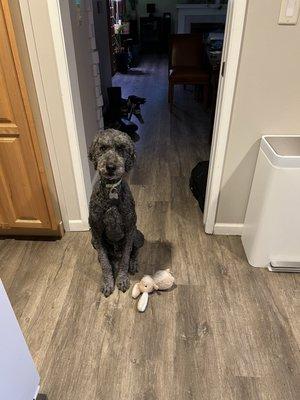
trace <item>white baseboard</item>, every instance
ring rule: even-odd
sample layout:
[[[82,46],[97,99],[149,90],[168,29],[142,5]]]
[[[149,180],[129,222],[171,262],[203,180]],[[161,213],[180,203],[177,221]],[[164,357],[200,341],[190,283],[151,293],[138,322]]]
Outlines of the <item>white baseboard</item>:
[[[214,229],[213,234],[218,235],[236,235],[241,236],[243,228],[243,224],[233,223],[234,224],[228,223],[217,223],[214,225]]]
[[[69,220],[69,231],[87,231],[89,230],[89,226],[88,221],[76,220]]]

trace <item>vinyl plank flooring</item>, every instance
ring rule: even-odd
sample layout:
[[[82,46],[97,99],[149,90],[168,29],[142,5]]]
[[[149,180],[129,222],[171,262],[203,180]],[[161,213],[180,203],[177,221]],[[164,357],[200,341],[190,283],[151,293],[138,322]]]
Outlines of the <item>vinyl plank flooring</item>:
[[[72,278],[77,260],[79,255],[77,249],[84,243],[88,246],[89,235],[76,235],[67,234],[61,242],[52,243],[48,243],[48,251],[42,252],[42,260],[39,260],[40,270],[35,272],[37,277],[32,288],[30,297],[23,310],[20,320],[25,335],[30,332],[34,332],[34,335],[29,335],[28,344],[34,358],[37,362],[42,362],[51,340],[55,328],[64,304]]]
[[[174,363],[176,366],[174,380],[174,398],[179,399],[189,399],[194,400],[215,399],[219,398],[221,381],[218,372],[218,363],[214,340],[214,334],[211,328],[209,314],[209,306],[202,286],[180,285],[177,289],[177,301],[178,305],[176,319],[176,349]]]
[[[150,57],[144,59],[139,67],[126,75],[116,75],[113,84],[123,86],[123,97],[133,94],[147,97],[147,103],[142,109],[145,124],[138,128],[141,138],[137,145],[137,162],[128,179],[135,197],[139,228],[143,231],[146,241],[140,253],[140,271],[132,280],[133,284],[145,274],[152,274],[158,269],[170,267],[175,274],[177,286],[173,290],[150,296],[148,307],[145,314],[139,314],[136,309],[137,303],[128,292],[124,294],[116,291],[106,300],[100,293],[101,272],[95,251],[90,244],[90,232],[68,233],[59,241],[0,240],[0,275],[6,288],[41,377],[41,391],[48,395],[49,400],[203,400],[298,400],[300,391],[299,358],[300,327],[299,312],[299,275],[271,273],[265,270],[252,268],[247,264],[240,237],[210,236],[204,233],[201,212],[188,187],[190,172],[197,162],[209,158],[209,116],[193,98],[191,91],[176,87],[174,112],[170,115],[167,102],[167,60],[164,56]]]

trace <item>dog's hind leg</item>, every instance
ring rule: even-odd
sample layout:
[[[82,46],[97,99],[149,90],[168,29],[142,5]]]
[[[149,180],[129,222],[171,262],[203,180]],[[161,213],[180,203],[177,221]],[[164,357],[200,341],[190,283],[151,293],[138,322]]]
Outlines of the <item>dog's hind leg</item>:
[[[144,244],[144,240],[145,242],[144,236],[142,232],[140,230],[136,229],[136,232],[134,240],[134,247],[138,248],[138,249],[142,247]]]
[[[129,273],[133,275],[138,272],[138,257],[139,249],[143,246],[144,242],[144,237],[142,233],[138,230],[136,230],[136,233],[134,238],[133,245],[130,257],[129,266]]]
[[[129,264],[129,272],[132,276],[133,275],[138,272],[138,258],[139,248],[133,247],[132,250],[130,257]]]

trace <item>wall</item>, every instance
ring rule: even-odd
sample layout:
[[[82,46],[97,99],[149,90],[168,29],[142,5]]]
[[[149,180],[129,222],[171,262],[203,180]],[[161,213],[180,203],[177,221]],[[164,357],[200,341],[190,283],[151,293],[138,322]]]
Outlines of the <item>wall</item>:
[[[177,13],[176,4],[190,4],[205,3],[204,0],[162,0],[157,1],[153,0],[138,0],[137,7],[137,13],[138,17],[148,16],[146,11],[146,7],[147,3],[156,3],[156,16],[162,16],[164,12],[170,12],[172,17],[172,32],[176,34],[177,28]],[[130,12],[130,5],[128,0],[127,1],[127,8]]]
[[[137,8],[139,17],[140,16],[148,16],[146,9],[146,4],[151,2],[156,3],[156,15],[161,16],[162,16],[164,12],[170,12],[172,17],[172,32],[176,32],[177,20],[177,12],[176,5],[181,2],[177,1],[167,0],[161,0],[156,2],[151,0],[152,1],[144,0],[139,0]]]
[[[300,22],[295,26],[277,25],[281,0],[249,0],[243,41],[232,116],[226,152],[217,216],[217,223],[243,223],[256,162],[259,145],[259,140],[262,134],[300,134],[300,120],[299,116],[300,104],[300,81],[299,77],[300,61],[299,41],[300,33]]]
[[[112,86],[112,81],[110,53],[109,39],[108,32],[108,21],[107,17],[108,13],[106,0],[93,0],[93,9],[94,15],[95,33],[96,43],[100,58],[100,65],[101,85],[102,93],[104,100],[104,106],[108,106],[107,88]]]
[[[73,0],[60,0],[60,6],[63,24],[67,55],[75,109],[75,115],[82,162],[85,172],[89,170],[91,181],[94,176],[94,169],[91,163],[89,165],[87,155],[88,149],[96,133],[99,129],[97,118],[97,110],[94,75],[93,70],[92,51],[90,39],[90,32],[88,10],[88,1],[86,0],[81,2],[81,7],[80,11],[81,21],[78,20],[79,16],[77,8]]]

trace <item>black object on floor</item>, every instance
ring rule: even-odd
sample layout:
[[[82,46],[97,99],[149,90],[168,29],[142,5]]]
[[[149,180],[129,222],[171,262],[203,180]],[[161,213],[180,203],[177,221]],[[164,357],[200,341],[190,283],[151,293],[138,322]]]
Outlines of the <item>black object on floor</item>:
[[[108,120],[105,119],[105,127],[106,129],[110,128],[115,129],[128,134],[129,137],[135,142],[137,142],[140,138],[139,134],[137,132],[137,125],[129,121],[123,119],[114,121]]]
[[[137,134],[138,126],[130,121],[128,121],[122,118],[122,104],[123,100],[122,98],[121,87],[111,87],[107,89],[109,104],[109,110],[105,119],[105,124],[106,128],[114,128],[126,133],[130,136],[133,141],[139,141],[139,135]]]
[[[200,208],[202,212],[204,212],[204,208],[206,189],[209,165],[209,161],[201,161],[194,167],[191,173],[190,182],[190,188],[194,196],[198,202]]]
[[[126,115],[129,121],[131,120],[132,115],[134,115],[138,119],[140,123],[145,123],[141,114],[141,110],[140,106],[146,103],[146,99],[133,95],[130,95],[127,100],[122,99],[126,104]]]
[[[48,399],[47,395],[43,394],[40,394],[38,395],[36,400],[48,400]]]
[[[138,119],[140,123],[144,123],[141,113],[141,105],[145,104],[146,99],[133,95],[129,96],[128,99],[123,99],[121,87],[108,87],[107,90],[109,102],[109,109],[105,118],[105,126],[108,128],[112,128],[117,129],[128,134],[131,138],[135,142],[139,140],[139,135],[137,134],[138,126],[132,122],[130,120],[133,114]]]
[[[109,103],[109,118],[113,120],[117,120],[121,118],[121,106],[122,98],[121,87],[110,87],[106,89],[108,90],[107,91]]]

